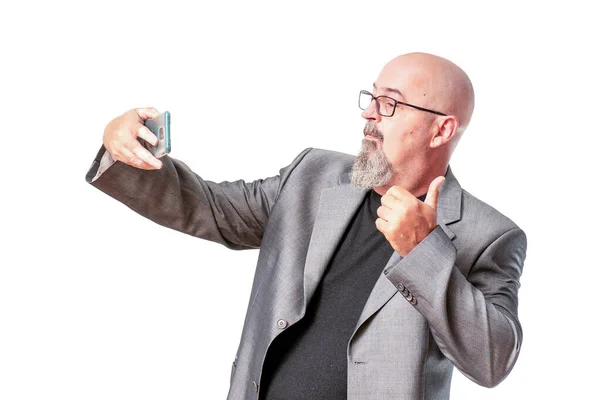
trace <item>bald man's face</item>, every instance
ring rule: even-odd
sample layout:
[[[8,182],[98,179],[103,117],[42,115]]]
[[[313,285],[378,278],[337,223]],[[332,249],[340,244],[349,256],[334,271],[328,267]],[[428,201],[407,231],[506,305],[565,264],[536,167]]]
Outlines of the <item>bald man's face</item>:
[[[367,121],[364,140],[371,142],[369,146],[364,146],[361,154],[364,158],[367,152],[373,153],[378,152],[383,153],[388,161],[395,175],[403,175],[422,167],[430,148],[431,131],[436,115],[399,104],[392,117],[383,117],[376,112],[375,101],[361,114]],[[385,66],[374,84],[372,91],[374,96],[384,95],[400,101],[431,109],[436,109],[436,105],[429,87],[430,83],[427,78],[417,66],[396,61]]]

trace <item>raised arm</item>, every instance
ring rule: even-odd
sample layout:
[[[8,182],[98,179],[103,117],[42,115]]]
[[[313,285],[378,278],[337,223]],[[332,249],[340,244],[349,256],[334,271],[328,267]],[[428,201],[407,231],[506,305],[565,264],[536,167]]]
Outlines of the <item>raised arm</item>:
[[[184,163],[166,156],[158,161],[138,141],[138,137],[152,142],[154,136],[143,125],[144,120],[158,114],[155,109],[138,109],[127,112],[107,125],[102,146],[86,176],[88,182],[147,218],[161,225],[201,238],[217,242],[233,249],[259,248],[270,210],[278,194],[280,180],[279,176],[247,183],[242,181],[216,183],[203,180]]]

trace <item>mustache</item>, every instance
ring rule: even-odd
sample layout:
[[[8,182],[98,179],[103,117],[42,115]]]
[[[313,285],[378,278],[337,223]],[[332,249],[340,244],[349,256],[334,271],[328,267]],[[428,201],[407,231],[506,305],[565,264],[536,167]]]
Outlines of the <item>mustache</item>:
[[[363,129],[364,135],[370,135],[380,140],[383,140],[383,136],[381,132],[374,126],[376,125],[368,121],[365,126],[364,131]]]

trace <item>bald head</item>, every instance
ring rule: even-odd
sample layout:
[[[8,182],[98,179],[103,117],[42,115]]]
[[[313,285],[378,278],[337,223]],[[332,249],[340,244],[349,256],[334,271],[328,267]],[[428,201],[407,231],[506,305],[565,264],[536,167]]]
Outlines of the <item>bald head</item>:
[[[395,58],[386,64],[381,73],[387,75],[393,80],[402,81],[402,90],[407,102],[454,116],[458,119],[459,125],[457,130],[458,136],[464,131],[470,122],[474,106],[474,93],[471,81],[465,72],[455,64],[445,58],[425,53],[409,53]]]
[[[426,193],[431,182],[437,177],[445,174],[453,152],[470,121],[474,106],[474,95],[471,81],[463,70],[453,63],[441,57],[424,53],[410,53],[395,58],[385,65],[373,86],[374,97],[388,96],[400,103],[392,103],[399,111],[389,113],[390,102],[371,101],[367,107],[363,106],[361,116],[368,121],[364,131],[363,148],[360,152],[372,166],[373,157],[381,157],[387,162],[384,166],[391,171],[389,181],[384,184],[379,181],[371,184],[381,195],[391,186],[399,185],[416,196]],[[380,177],[384,171],[370,171],[374,168],[365,168],[371,177]],[[357,165],[357,171],[361,172],[362,165]],[[380,107],[388,107],[383,114]],[[354,175],[362,178],[357,172],[353,171]]]

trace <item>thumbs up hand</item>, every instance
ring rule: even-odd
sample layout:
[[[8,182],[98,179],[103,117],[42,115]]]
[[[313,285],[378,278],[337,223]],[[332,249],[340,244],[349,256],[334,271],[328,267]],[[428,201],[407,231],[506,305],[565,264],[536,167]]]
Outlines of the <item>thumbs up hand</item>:
[[[377,229],[382,232],[395,251],[404,257],[426,237],[437,225],[437,205],[440,187],[446,178],[440,176],[433,180],[430,186],[424,202],[420,201],[408,191],[399,186],[392,186],[381,199],[382,205],[376,210],[379,218],[375,221]]]

